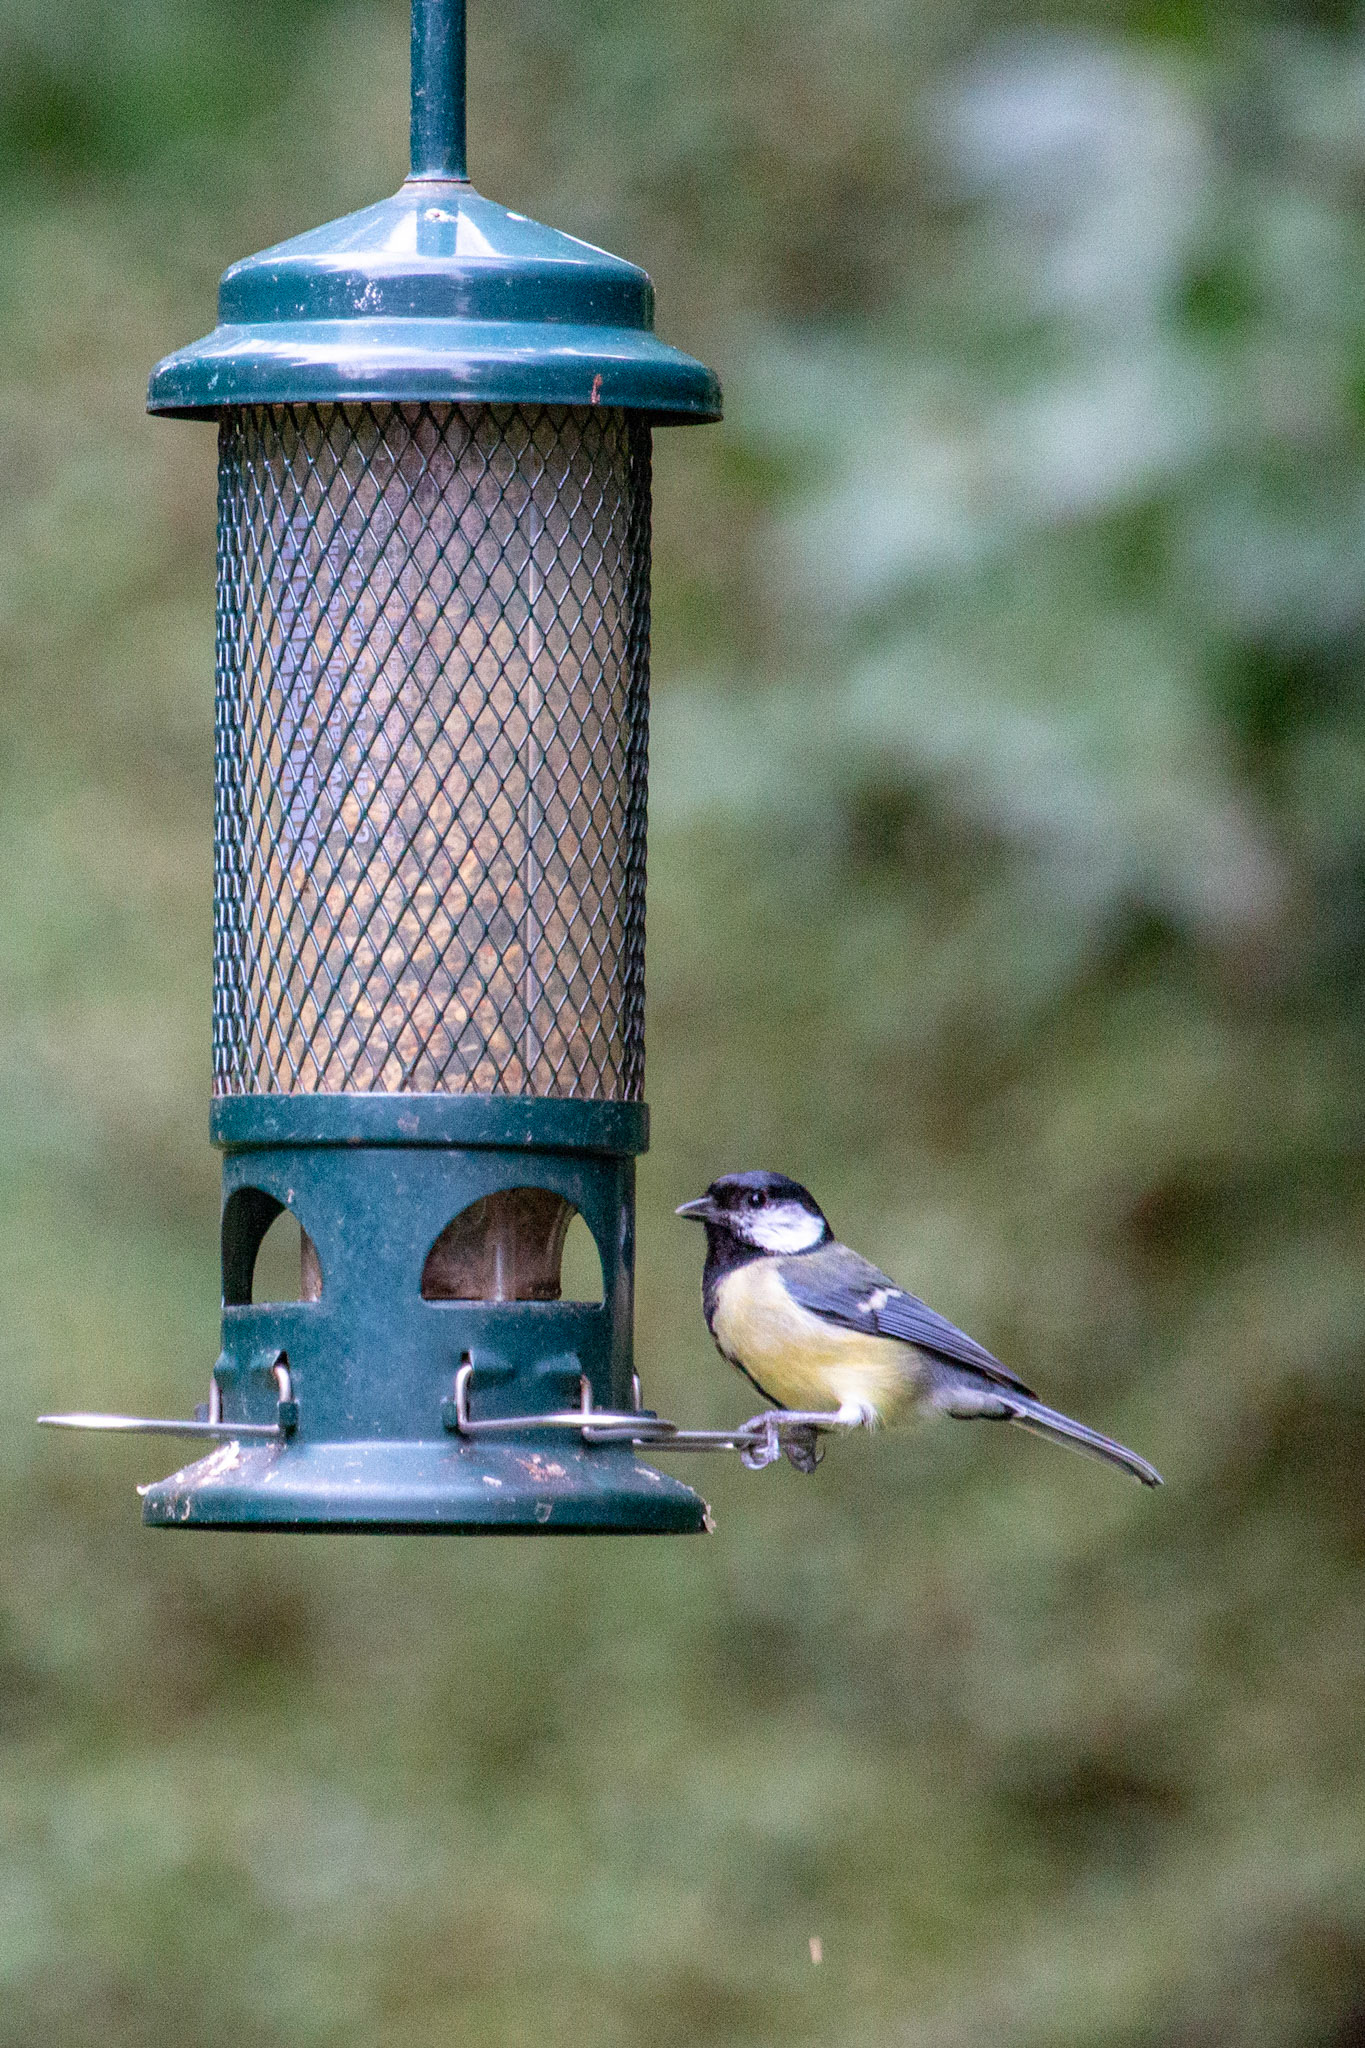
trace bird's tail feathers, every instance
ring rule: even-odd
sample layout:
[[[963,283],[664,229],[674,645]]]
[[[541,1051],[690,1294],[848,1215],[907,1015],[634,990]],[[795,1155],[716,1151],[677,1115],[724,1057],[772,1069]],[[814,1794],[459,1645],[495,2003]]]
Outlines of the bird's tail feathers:
[[[1155,1487],[1163,1484],[1162,1477],[1152,1465],[1126,1446],[1034,1400],[1010,1396],[1008,1400],[1009,1419],[1022,1428],[1047,1440],[1072,1448],[1122,1469],[1146,1486]]]
[[[984,1382],[959,1371],[941,1377],[933,1404],[958,1417],[1006,1419],[1044,1439],[1079,1451],[1124,1470],[1146,1487],[1162,1486],[1162,1478],[1152,1465],[1124,1445],[1012,1388]]]

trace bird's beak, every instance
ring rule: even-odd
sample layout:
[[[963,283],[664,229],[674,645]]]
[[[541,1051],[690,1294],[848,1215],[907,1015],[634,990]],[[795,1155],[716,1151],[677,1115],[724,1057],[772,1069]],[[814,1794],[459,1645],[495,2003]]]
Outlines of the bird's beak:
[[[706,1222],[715,1220],[717,1212],[711,1196],[707,1195],[684,1203],[676,1209],[675,1214],[681,1218]]]

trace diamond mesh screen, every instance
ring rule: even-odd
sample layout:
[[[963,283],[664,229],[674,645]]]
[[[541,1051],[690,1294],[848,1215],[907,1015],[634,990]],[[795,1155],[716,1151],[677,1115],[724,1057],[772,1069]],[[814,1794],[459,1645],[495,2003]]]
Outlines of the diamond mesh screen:
[[[642,1088],[650,478],[650,429],[616,410],[350,405],[239,410],[220,427],[217,680],[214,1055],[215,1093],[436,1090],[637,1100]]]

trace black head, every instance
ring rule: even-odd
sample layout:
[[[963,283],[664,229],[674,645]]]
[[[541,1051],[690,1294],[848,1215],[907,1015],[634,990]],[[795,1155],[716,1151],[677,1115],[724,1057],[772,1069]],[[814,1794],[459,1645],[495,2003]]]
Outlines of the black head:
[[[722,1176],[713,1182],[704,1196],[680,1206],[676,1213],[684,1218],[702,1221],[707,1227],[708,1241],[727,1240],[733,1245],[762,1254],[789,1255],[814,1249],[831,1238],[830,1226],[808,1190],[782,1173],[752,1171]]]

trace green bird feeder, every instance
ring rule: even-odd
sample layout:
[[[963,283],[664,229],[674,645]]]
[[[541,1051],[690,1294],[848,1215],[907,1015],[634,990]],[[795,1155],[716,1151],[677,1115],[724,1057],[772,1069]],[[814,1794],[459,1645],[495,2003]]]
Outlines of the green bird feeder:
[[[652,427],[720,418],[715,375],[654,337],[652,284],[642,270],[480,197],[465,176],[463,0],[412,0],[412,172],[396,196],[234,265],[222,279],[215,332],[161,361],[149,381],[152,413],[218,422],[219,448],[212,1138],[224,1153],[222,1350],[195,1422],[47,1418],[209,1437],[209,1454],[143,1492],[143,1519],[153,1526],[290,1530],[688,1532],[707,1526],[703,1500],[637,1458],[641,1445],[745,1449],[743,1435],[678,1432],[641,1409],[633,1362],[634,1160],[648,1142],[642,1083]],[[285,1208],[302,1231],[301,1298],[281,1304],[252,1299],[258,1249]],[[560,1253],[573,1215],[584,1218],[602,1262],[601,1302],[560,1300]]]

